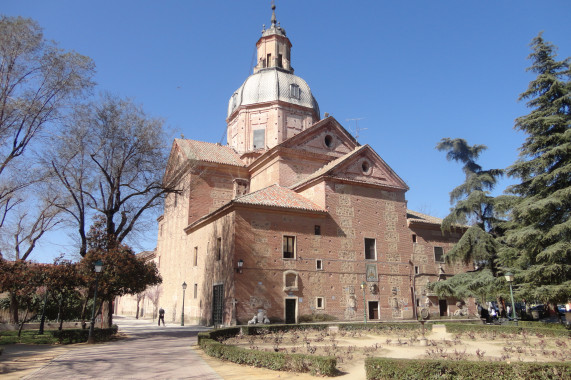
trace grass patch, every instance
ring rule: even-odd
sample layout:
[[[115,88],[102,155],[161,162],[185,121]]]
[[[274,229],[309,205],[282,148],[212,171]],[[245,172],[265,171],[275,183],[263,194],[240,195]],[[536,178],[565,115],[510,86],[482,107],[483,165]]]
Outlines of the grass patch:
[[[24,344],[45,344],[49,345],[58,343],[63,344],[81,343],[87,341],[89,333],[89,329],[65,329],[63,330],[45,330],[43,335],[39,335],[37,330],[23,330],[20,337],[18,337],[18,331],[2,331],[0,337],[0,345],[13,344],[19,343]],[[116,335],[118,328],[116,324],[111,328],[102,329],[96,328],[94,330],[93,335],[96,342],[109,340]]]
[[[23,330],[20,337],[18,337],[18,331],[4,331],[0,333],[0,345],[13,344],[19,343],[28,344],[47,344],[49,345],[57,343],[58,341],[49,331],[45,331],[43,335],[39,335],[37,330]]]

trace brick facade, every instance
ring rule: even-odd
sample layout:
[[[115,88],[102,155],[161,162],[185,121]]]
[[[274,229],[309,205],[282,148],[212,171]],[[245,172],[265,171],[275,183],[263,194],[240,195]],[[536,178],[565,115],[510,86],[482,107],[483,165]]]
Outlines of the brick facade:
[[[438,261],[461,236],[461,231],[445,234],[441,232],[439,219],[407,210],[405,194],[409,188],[369,145],[361,146],[332,116],[320,120],[318,107],[301,106],[297,98],[288,103],[283,94],[270,103],[232,105],[233,98],[246,99],[248,94],[235,92],[230,102],[228,122],[228,146],[178,139],[174,142],[165,178],[177,178],[181,191],[166,198],[164,215],[159,218],[157,258],[163,279],[161,305],[167,312],[167,321],[180,321],[182,308],[182,282],[188,283],[184,301],[184,317],[190,323],[231,325],[246,323],[261,311],[272,321],[290,323],[324,313],[337,320],[359,321],[366,317],[373,320],[398,320],[415,318],[424,307],[432,314],[452,315],[456,310],[455,299],[439,299],[426,291],[426,283],[472,269],[468,266],[450,265]],[[274,25],[265,31],[257,46],[282,54],[284,68],[267,66],[263,61],[270,53],[258,51],[257,76],[272,70],[294,72],[290,65],[290,45],[284,30]],[[261,136],[253,131],[264,129],[265,147],[253,147],[252,142]],[[470,312],[474,312],[473,303],[468,303]]]

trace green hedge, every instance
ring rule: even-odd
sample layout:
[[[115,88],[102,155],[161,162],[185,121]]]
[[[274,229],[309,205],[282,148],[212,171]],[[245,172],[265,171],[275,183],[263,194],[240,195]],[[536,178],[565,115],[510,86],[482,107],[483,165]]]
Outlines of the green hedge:
[[[87,342],[89,333],[89,329],[68,329],[64,330],[52,330],[48,331],[53,337],[57,339],[60,344],[66,344]],[[96,342],[101,341],[107,341],[117,333],[118,329],[117,325],[113,325],[113,328],[107,328],[101,329],[95,328],[93,332],[93,337]]]
[[[337,375],[336,363],[336,359],[332,357],[328,357],[298,354],[290,354],[252,350],[223,344],[210,339],[200,339],[200,347],[210,356],[240,364],[244,364],[281,371],[300,372],[309,372],[313,375],[332,376]]]
[[[309,372],[314,375],[333,376],[337,374],[336,361],[335,357],[327,357],[311,355],[278,353],[246,349],[220,343],[219,341],[225,339],[232,337],[240,333],[248,335],[256,335],[263,331],[269,331],[273,332],[299,328],[299,325],[263,325],[261,326],[246,326],[217,329],[206,332],[202,332],[198,334],[198,343],[205,353],[211,356],[240,364],[245,364],[282,371],[303,372]],[[315,326],[302,326],[306,328]],[[324,325],[321,328],[328,326]]]
[[[562,363],[556,362],[548,363],[526,362],[491,362],[481,361],[477,362],[467,361],[431,360],[391,359],[386,358],[367,358],[365,362],[366,380],[389,379],[405,379],[410,380],[417,379],[421,380],[434,379],[478,379],[487,378],[496,380],[529,379],[571,379],[571,363]]]
[[[470,331],[476,333],[486,333],[494,331],[497,333],[518,334],[525,330],[526,333],[532,334],[536,334],[538,333],[547,336],[570,336],[571,331],[564,329],[559,329],[539,327],[533,327],[509,325],[510,326],[500,325],[476,325],[462,324],[446,323],[446,330],[450,333],[462,333]]]
[[[518,321],[518,326],[526,327],[543,328],[553,329],[560,330],[570,330],[571,328],[571,324],[555,323],[549,323],[538,321]]]
[[[298,322],[301,323],[310,323],[329,322],[338,321],[338,318],[334,316],[327,314],[305,314],[307,315],[302,315],[298,316]]]
[[[306,330],[308,329],[323,330],[335,325],[327,324],[276,324],[274,325],[249,325],[241,326],[242,333],[245,335],[258,335],[261,333],[265,333],[269,332],[272,333],[284,331],[297,330]]]
[[[422,325],[417,322],[405,322],[401,323],[354,323],[340,324],[338,325],[340,330],[357,330],[378,331],[385,330],[400,331],[407,330],[405,331],[419,330],[419,333],[422,329]],[[432,331],[432,325],[427,322],[424,327],[426,331]]]

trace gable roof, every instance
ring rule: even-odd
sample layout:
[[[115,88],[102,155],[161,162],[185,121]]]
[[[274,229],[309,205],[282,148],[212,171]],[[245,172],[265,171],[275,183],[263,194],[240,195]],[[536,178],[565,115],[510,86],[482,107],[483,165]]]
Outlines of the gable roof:
[[[254,158],[250,165],[250,170],[271,157],[272,157],[282,150],[287,149],[298,149],[304,153],[312,155],[316,153],[309,150],[299,149],[304,143],[321,130],[331,126],[339,132],[339,137],[345,142],[349,149],[353,149],[360,145],[349,132],[337,122],[334,118],[330,116],[315,123],[308,128],[285,140]],[[318,153],[319,156],[332,158],[338,155],[331,156],[331,153]]]
[[[290,189],[275,184],[270,186],[245,195],[234,200],[233,203],[247,205],[252,205],[273,207],[293,209],[321,212],[325,212],[327,211],[301,195]]]
[[[240,159],[240,157],[232,148],[218,144],[185,139],[175,139],[175,144],[177,144],[185,155],[187,159],[192,160],[222,164],[243,167],[247,165]]]
[[[398,185],[398,187],[408,190],[408,186],[406,184],[382,159],[368,144],[362,146],[358,146],[351,152],[332,161],[302,180],[289,187],[292,189],[297,189],[306,184],[318,178],[332,173],[336,169],[352,161],[353,158],[363,152],[368,151],[375,156],[375,157],[381,164],[387,172],[387,174],[391,175],[393,179]],[[388,182],[386,185],[391,186]]]
[[[317,122],[308,128],[287,139],[276,146],[289,147],[295,147],[299,146],[301,142],[305,141],[308,137],[320,129],[325,128],[328,126],[331,126],[338,130],[345,139],[345,141],[351,143],[354,147],[360,145],[354,137],[353,137],[334,117],[330,116]]]
[[[203,216],[190,224],[184,229],[187,233],[204,224],[209,220],[217,215],[223,215],[237,205],[252,206],[257,207],[302,210],[322,214],[327,214],[327,211],[294,191],[284,187],[275,184],[270,186],[242,196],[228,202],[217,209]]]

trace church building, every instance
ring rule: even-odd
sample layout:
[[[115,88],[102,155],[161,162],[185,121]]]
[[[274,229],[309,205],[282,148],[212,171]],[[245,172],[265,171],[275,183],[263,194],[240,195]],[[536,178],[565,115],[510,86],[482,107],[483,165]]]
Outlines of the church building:
[[[257,63],[252,73],[230,97],[227,114],[227,145],[184,139],[174,139],[164,181],[178,181],[180,192],[167,196],[164,213],[160,218],[156,258],[163,280],[160,304],[166,311],[166,321],[193,323],[212,325],[245,324],[255,316],[267,317],[271,323],[295,323],[314,320],[369,321],[413,319],[422,313],[445,316],[458,312],[455,299],[440,299],[426,291],[426,284],[473,268],[466,266],[445,264],[443,256],[461,236],[461,231],[444,234],[440,228],[441,220],[407,209],[406,194],[408,186],[368,144],[362,145],[332,116],[321,116],[318,104],[305,80],[294,74],[290,40],[276,19],[274,5],[270,27],[264,30],[257,43]]]

